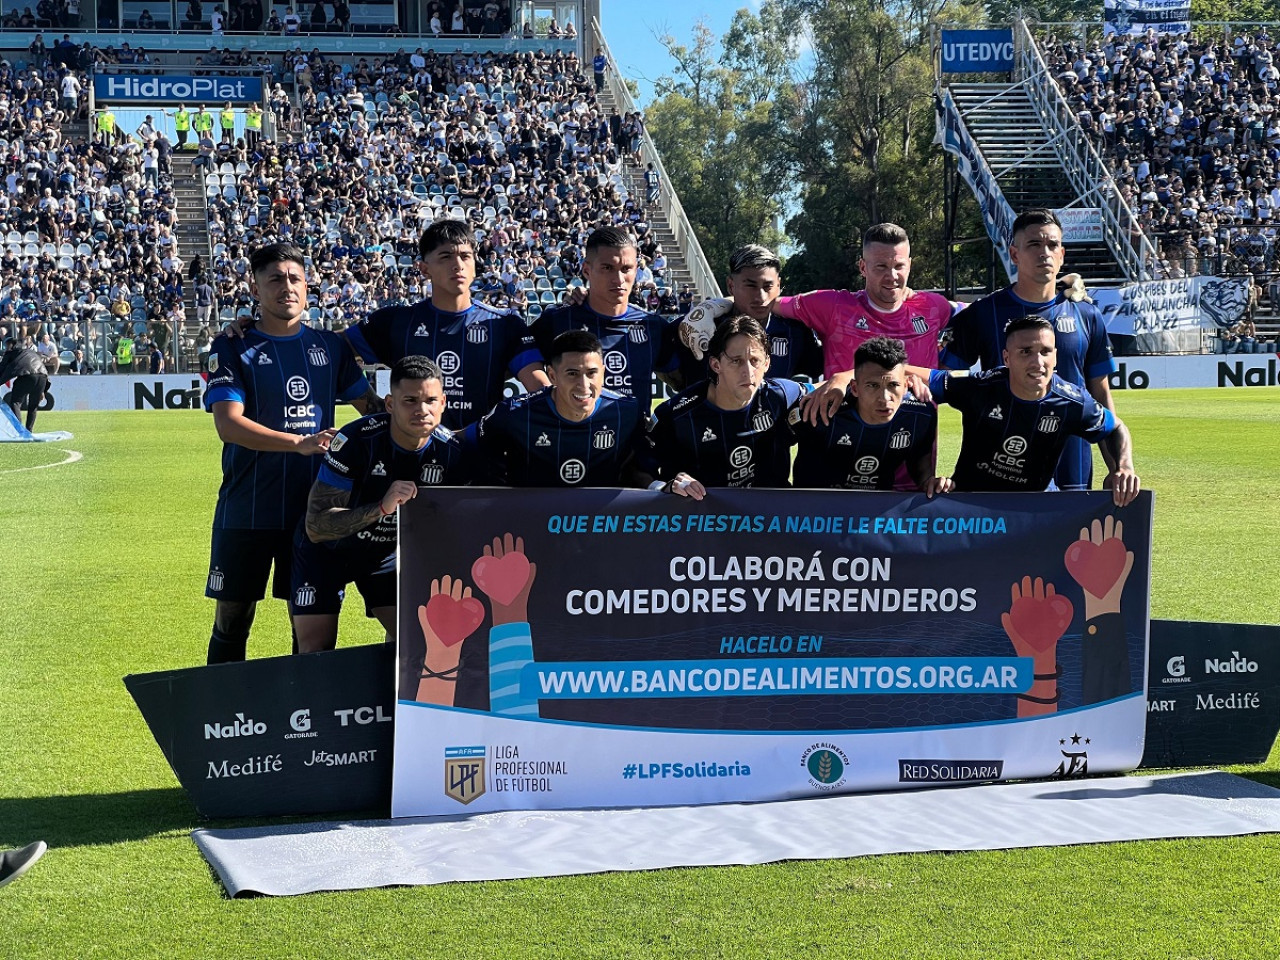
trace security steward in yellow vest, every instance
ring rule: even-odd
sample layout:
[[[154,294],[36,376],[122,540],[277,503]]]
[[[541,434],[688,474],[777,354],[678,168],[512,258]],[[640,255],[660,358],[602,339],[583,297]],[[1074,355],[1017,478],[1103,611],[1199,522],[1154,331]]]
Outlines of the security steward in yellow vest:
[[[181,150],[185,148],[191,126],[191,114],[186,110],[185,105],[179,105],[178,109],[172,115],[174,119],[177,142],[177,149]]]

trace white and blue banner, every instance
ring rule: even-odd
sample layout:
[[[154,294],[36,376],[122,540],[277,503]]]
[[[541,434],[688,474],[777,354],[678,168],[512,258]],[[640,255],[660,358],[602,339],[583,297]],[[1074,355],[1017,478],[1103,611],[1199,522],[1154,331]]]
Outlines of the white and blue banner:
[[[1012,72],[1014,65],[1014,45],[1011,28],[980,30],[943,30],[941,34],[940,66],[942,72],[961,73]]]
[[[1143,753],[1152,495],[1118,511],[1107,493],[943,496],[784,490],[714,490],[700,503],[644,490],[424,489],[400,511],[399,674],[392,803],[394,817],[507,810],[753,801],[939,784],[1078,775],[1135,768]]]
[[[1096,207],[1067,207],[1054,210],[1062,225],[1063,244],[1100,243],[1104,241],[1101,209]]]
[[[1183,34],[1191,31],[1191,0],[1104,0],[1104,34],[1140,36],[1152,31],[1158,34]]]
[[[1016,271],[1007,251],[1007,238],[1011,237],[1015,215],[981,153],[971,136],[949,91],[945,90],[937,100],[937,130],[935,141],[955,157],[958,171],[975,196],[987,231],[1011,281],[1016,278]]]
[[[1102,312],[1109,334],[1138,337],[1194,331],[1198,335],[1201,330],[1229,329],[1241,320],[1248,303],[1249,287],[1247,278],[1198,276],[1191,278],[1137,282],[1116,288],[1090,290],[1090,297]]]
[[[162,103],[224,103],[243,104],[261,101],[263,96],[263,82],[260,76],[234,75],[189,76],[170,74],[142,74],[130,72],[126,73],[96,73],[93,78],[95,102],[99,105],[106,104],[116,105]]]

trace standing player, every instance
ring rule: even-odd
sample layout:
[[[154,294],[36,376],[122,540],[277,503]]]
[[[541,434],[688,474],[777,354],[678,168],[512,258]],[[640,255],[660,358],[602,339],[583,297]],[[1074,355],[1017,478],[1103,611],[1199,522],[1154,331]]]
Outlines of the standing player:
[[[791,436],[787,426],[790,409],[809,388],[790,380],[765,379],[770,367],[769,338],[760,322],[741,314],[721,321],[706,349],[711,376],[658,406],[649,441],[664,491],[702,500],[708,487],[787,487],[791,468]]]
[[[707,300],[698,305],[682,320],[678,329],[681,342],[689,353],[682,352],[682,370],[686,382],[690,383],[707,378],[707,368],[704,355],[719,318],[743,313],[763,325],[769,337],[770,374],[777,378],[793,379],[800,375],[815,381],[821,377],[823,368],[823,350],[813,331],[798,320],[779,315],[773,310],[781,293],[780,260],[776,254],[760,244],[748,244],[731,253],[726,284],[730,299]]]
[[[293,534],[301,517],[323,453],[334,436],[333,422],[335,401],[349,401],[364,414],[376,399],[349,346],[336,334],[302,325],[307,303],[304,253],[291,244],[275,244],[258,249],[251,257],[251,291],[260,304],[257,323],[237,338],[221,335],[213,342],[205,400],[223,444],[223,478],[214,515],[211,560],[206,595],[217,601],[208,663],[243,660],[257,602],[263,598],[268,574],[274,562],[273,596],[288,597]]]
[[[1016,283],[976,302],[957,314],[944,334],[943,367],[968,368],[978,361],[985,371],[1000,366],[1005,345],[1005,327],[1012,320],[1029,315],[1043,316],[1055,329],[1059,376],[1086,391],[1102,406],[1115,413],[1108,378],[1116,369],[1104,321],[1094,305],[1075,301],[1066,293],[1058,293],[1057,282],[1064,258],[1061,222],[1051,210],[1036,209],[1023,212],[1014,221],[1009,247],[1010,258],[1017,269]],[[1093,456],[1088,441],[1072,436],[1054,473],[1054,483],[1061,490],[1088,490],[1092,484]]]
[[[638,258],[636,242],[626,233],[612,226],[595,229],[587,239],[582,270],[588,284],[585,303],[567,303],[543,312],[532,326],[535,341],[546,358],[556,337],[570,330],[585,330],[601,341],[605,372],[604,387],[626,396],[635,397],[647,417],[652,404],[652,381],[655,373],[677,390],[681,385],[673,322],[629,304],[629,299],[635,280]]]
[[[873,490],[893,490],[895,476],[904,466],[916,485],[929,496],[952,489],[949,479],[934,476],[934,453],[937,431],[937,411],[932,405],[907,396],[906,351],[900,341],[876,336],[859,346],[854,357],[854,380],[845,399],[826,425],[815,425],[800,419],[793,427],[798,439],[793,478],[797,487]]]
[[[489,483],[508,486],[577,487],[600,486],[645,486],[651,478],[641,473],[635,457],[644,450],[645,416],[638,400],[604,388],[605,370],[604,348],[592,333],[575,329],[557,336],[548,348],[549,388],[503,401],[474,427],[481,469]]]
[[[431,286],[430,300],[411,305],[381,308],[345,332],[351,345],[365,362],[393,365],[407,355],[430,356],[442,371],[447,404],[444,425],[453,429],[475,422],[501,400],[507,376],[516,376],[527,391],[536,391],[547,384],[540,354],[521,317],[515,312],[497,310],[471,300],[471,285],[475,277],[475,237],[466,223],[449,219],[433,223],[419,239],[420,270]]]
[[[331,441],[308,499],[305,520],[295,535],[290,609],[297,634],[299,653],[333,649],[337,639],[339,615],[346,585],[354,581],[364,599],[367,616],[380,620],[390,641],[396,637],[396,513],[400,505],[416,496],[418,486],[465,485],[470,480],[459,437],[440,425],[446,405],[442,372],[429,358],[409,356],[398,361],[392,369],[385,411],[350,423]]]
[[[963,412],[962,444],[952,479],[958,491],[1044,491],[1048,486],[1068,436],[1077,436],[1098,444],[1111,472],[1107,482],[1117,506],[1125,506],[1137,496],[1141,482],[1134,471],[1130,435],[1124,424],[1079,387],[1056,376],[1055,330],[1047,318],[1031,315],[1011,321],[1005,329],[1004,365],[974,376],[959,376],[947,371],[934,371],[929,385],[935,397]]]

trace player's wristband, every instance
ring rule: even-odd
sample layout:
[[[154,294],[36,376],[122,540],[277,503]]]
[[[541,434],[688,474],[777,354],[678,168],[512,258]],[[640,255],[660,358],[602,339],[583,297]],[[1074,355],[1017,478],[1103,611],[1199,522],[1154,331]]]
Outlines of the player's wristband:
[[[381,501],[379,501],[379,508],[380,516],[383,517],[389,516],[391,513],[395,512],[393,507],[393,511],[383,511]]]

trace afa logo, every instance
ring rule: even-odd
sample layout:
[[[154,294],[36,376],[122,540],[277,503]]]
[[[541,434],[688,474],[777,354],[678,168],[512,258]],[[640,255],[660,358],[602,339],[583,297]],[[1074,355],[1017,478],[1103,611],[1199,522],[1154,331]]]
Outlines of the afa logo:
[[[802,755],[801,764],[807,774],[810,786],[820,791],[832,791],[844,784],[850,762],[846,753],[838,746],[829,742],[820,742],[810,746]]]
[[[211,374],[216,373],[219,368],[219,358],[217,352],[210,352],[207,363],[209,373]]]
[[[465,806],[486,793],[485,770],[486,762],[484,746],[465,746],[461,747],[445,747],[444,794]]]

